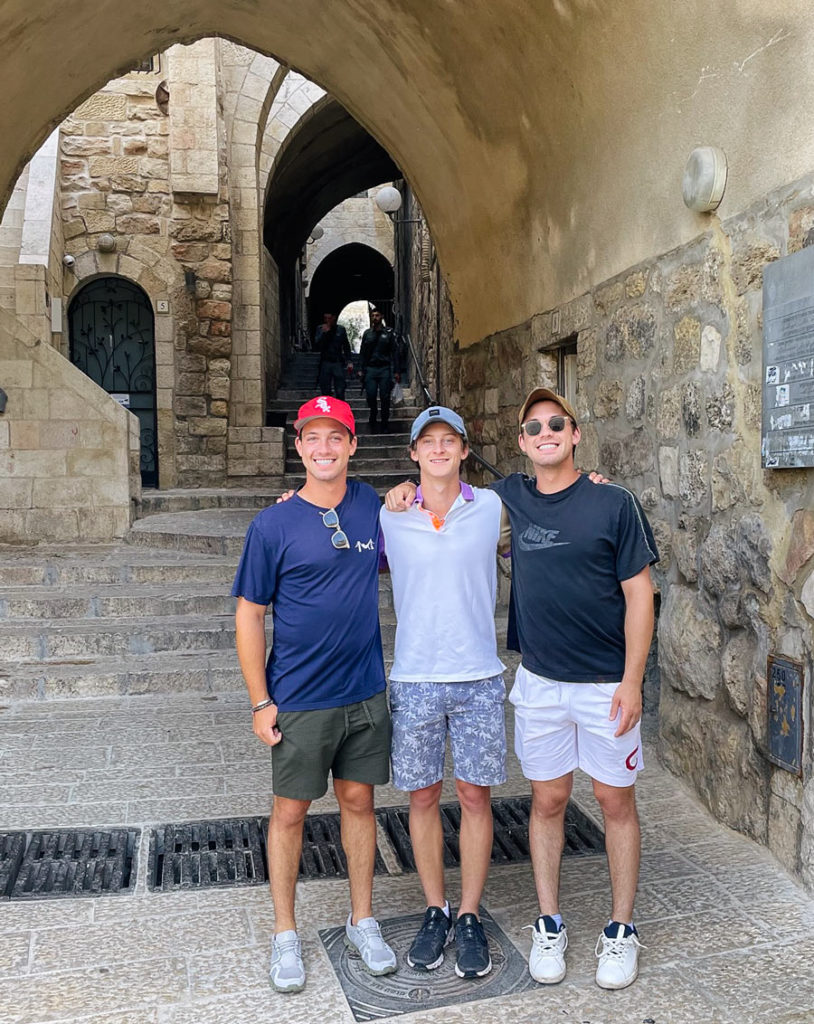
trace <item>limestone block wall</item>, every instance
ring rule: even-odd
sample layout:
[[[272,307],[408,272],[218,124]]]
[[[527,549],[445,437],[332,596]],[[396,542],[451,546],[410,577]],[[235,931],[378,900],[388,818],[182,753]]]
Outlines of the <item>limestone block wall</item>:
[[[110,540],[123,535],[129,527],[141,495],[139,464],[139,431],[137,418],[124,409],[48,344],[42,342],[8,311],[0,309],[0,384],[9,395],[5,413],[0,416],[0,543],[31,543],[33,538],[49,543]]]
[[[227,472],[229,482],[241,483],[248,475],[259,478],[280,475],[284,472],[284,450],[275,430],[261,426],[265,421],[266,395],[276,390],[281,370],[281,347],[279,333],[279,286],[277,266],[261,243],[264,179],[260,169],[263,140],[271,110],[288,73],[275,60],[223,40],[219,49],[223,71],[223,101],[228,141],[228,166],[234,279],[229,423],[227,441]]]
[[[582,433],[578,462],[586,469],[596,467],[639,494],[654,527],[662,557],[654,575],[662,595],[659,633],[660,705],[660,750],[667,764],[692,784],[718,819],[764,843],[789,868],[814,887],[814,765],[812,677],[814,600],[814,472],[760,469],[762,271],[766,263],[814,242],[814,175],[772,193],[739,216],[722,222],[711,217],[708,231],[688,245],[638,265],[562,307],[447,358],[448,400],[463,411],[476,439],[507,471],[524,465],[516,446],[518,404],[531,385],[557,383],[556,346],[576,339],[578,364],[577,405]],[[767,744],[767,656],[774,653],[802,661],[805,673],[804,762],[802,779],[771,765],[763,753]]]
[[[39,338],[55,345],[63,354],[67,354],[67,341],[52,313],[52,302],[62,296],[62,227],[57,188],[58,181],[59,131],[54,130],[29,163],[18,264],[15,270],[15,310],[19,319]]]
[[[319,226],[324,232],[321,238],[306,246],[306,275],[308,282],[307,295],[317,267],[331,252],[344,245],[352,243],[364,244],[378,251],[392,264],[394,259],[393,236],[393,225],[388,216],[379,209],[374,200],[376,189],[371,189],[366,196],[354,196],[341,203],[319,222]]]
[[[23,223],[29,172],[28,163],[16,183],[0,222],[0,307],[13,312],[16,305],[16,268],[18,264],[22,239]]]
[[[168,76],[171,83],[171,107],[169,149],[169,163],[172,191],[177,195],[218,198],[220,180],[218,155],[219,147],[217,61],[217,39],[207,38],[186,46],[174,46],[168,52]]]
[[[224,485],[232,346],[232,247],[223,131],[211,133],[218,101],[211,87],[217,71],[215,41],[205,40],[190,47],[173,47],[154,74],[133,74],[114,80],[82,104],[61,126],[61,190],[66,251],[75,256],[75,267],[65,275],[65,292],[69,300],[86,281],[103,274],[118,274],[139,284],[146,291],[155,311],[159,464],[160,487]],[[185,152],[199,153],[206,144],[212,148],[197,182],[177,164],[175,176],[170,172],[171,141]],[[169,117],[158,108],[155,93],[160,80],[174,67],[179,69],[184,104],[170,100]],[[111,233],[117,246],[111,254],[98,250],[100,235]],[[211,182],[211,166],[219,167],[217,189]],[[195,74],[201,76],[202,89],[194,88]]]

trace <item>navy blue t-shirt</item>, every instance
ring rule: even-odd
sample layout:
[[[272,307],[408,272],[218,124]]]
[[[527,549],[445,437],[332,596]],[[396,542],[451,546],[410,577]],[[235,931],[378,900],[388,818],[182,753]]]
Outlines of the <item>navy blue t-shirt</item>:
[[[273,606],[273,644],[266,668],[267,688],[281,711],[305,710],[338,707],[364,700],[386,689],[378,614],[378,548],[380,499],[369,485],[349,480],[345,496],[336,509],[342,531],[349,537],[350,549],[335,549],[330,541],[334,531],[325,526],[319,513],[327,511],[295,495],[289,501],[269,507],[256,516],[249,529],[231,594],[257,604]]]
[[[637,499],[628,490],[613,484],[595,485],[584,475],[568,488],[550,495],[538,492],[535,480],[519,473],[491,485],[508,509],[512,532],[512,597],[517,636],[524,666],[533,673],[566,682],[620,682],[625,666],[625,598],[620,584],[659,559],[653,533]]]

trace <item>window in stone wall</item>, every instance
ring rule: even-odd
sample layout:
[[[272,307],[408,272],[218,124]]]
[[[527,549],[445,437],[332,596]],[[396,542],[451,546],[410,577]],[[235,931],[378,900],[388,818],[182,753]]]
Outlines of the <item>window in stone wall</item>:
[[[160,71],[160,55],[156,54],[139,62],[132,68],[131,73],[147,74],[152,73],[156,73]]]
[[[567,399],[573,405],[576,399],[577,379],[577,335],[573,334],[565,339],[557,350],[558,380],[558,393]]]

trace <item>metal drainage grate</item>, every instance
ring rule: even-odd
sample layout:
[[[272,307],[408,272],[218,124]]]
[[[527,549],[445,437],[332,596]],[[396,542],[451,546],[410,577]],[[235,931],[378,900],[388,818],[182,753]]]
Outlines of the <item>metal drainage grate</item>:
[[[6,887],[10,899],[17,900],[104,895],[132,892],[135,882],[135,870],[139,831],[130,829],[99,830],[85,829],[34,831],[22,857],[18,854],[3,858],[3,866],[17,863],[17,870],[9,870]],[[26,833],[5,835],[3,845],[5,851],[8,840],[12,840],[11,848],[21,849],[20,839],[25,847]]]
[[[347,863],[341,843],[340,818],[339,813],[328,813],[306,817],[304,829],[302,855],[300,863],[300,877],[306,879],[347,878]],[[387,873],[387,868],[377,848],[373,873],[380,874]]]
[[[148,863],[148,888],[152,891],[168,891],[241,885],[253,885],[265,883],[268,879],[264,834],[261,819],[228,819],[159,826],[151,830]]]
[[[261,885],[268,881],[266,842],[268,818],[218,820],[159,826],[151,830],[148,864],[148,889],[168,891],[241,885]],[[303,879],[347,878],[347,864],[341,842],[339,813],[306,816],[299,876]],[[377,875],[388,871],[377,849],[375,867]]]
[[[9,898],[24,854],[26,842],[26,833],[2,833],[0,837],[0,898]]]
[[[491,858],[493,864],[522,862],[530,859],[528,833],[531,797],[497,799],[492,801],[494,836]],[[600,853],[604,851],[604,839],[601,830],[574,804],[569,801],[565,819],[565,855]],[[403,869],[408,872],[416,870],[409,830],[409,807],[382,808],[376,812],[380,823],[390,840]],[[459,840],[460,820],[460,806],[456,803],[441,805],[445,866],[452,867],[460,864]]]

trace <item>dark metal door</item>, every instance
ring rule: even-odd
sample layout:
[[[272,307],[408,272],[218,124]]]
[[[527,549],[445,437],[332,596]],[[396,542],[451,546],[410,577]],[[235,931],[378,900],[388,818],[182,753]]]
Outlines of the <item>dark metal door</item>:
[[[95,280],[80,290],[72,300],[69,311],[70,359],[76,366],[138,417],[141,427],[141,474],[143,487],[158,487],[154,319],[150,300],[140,287],[122,278],[108,277]]]

